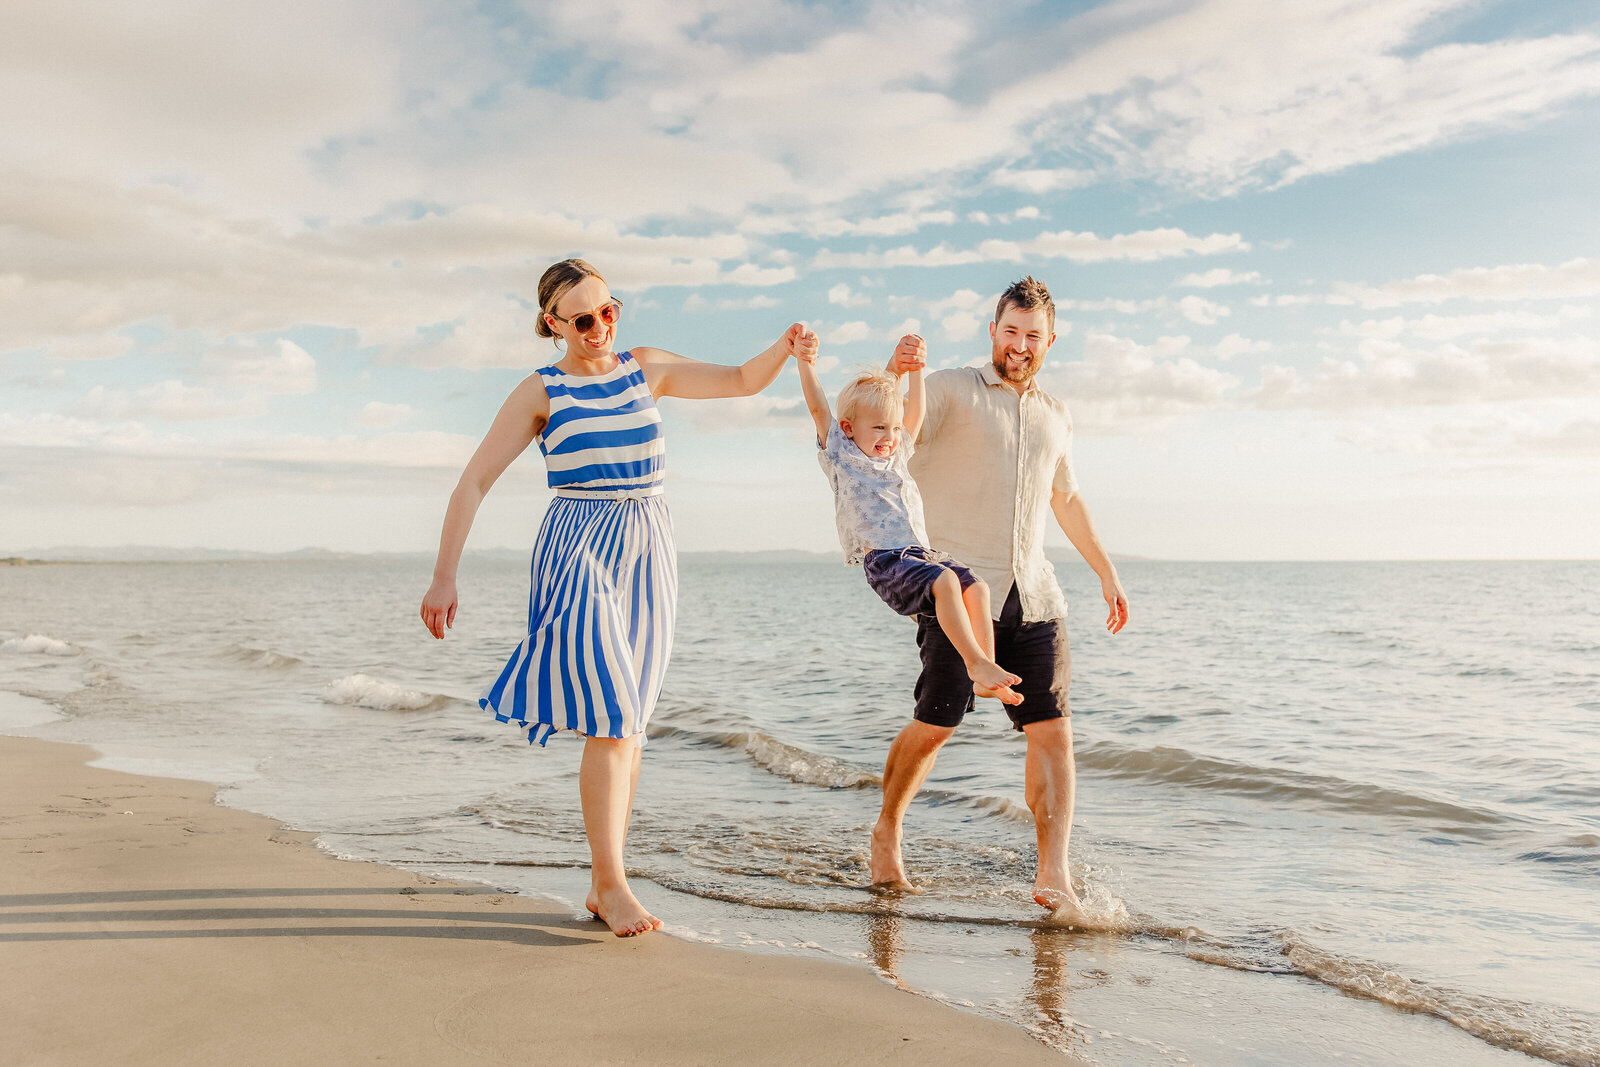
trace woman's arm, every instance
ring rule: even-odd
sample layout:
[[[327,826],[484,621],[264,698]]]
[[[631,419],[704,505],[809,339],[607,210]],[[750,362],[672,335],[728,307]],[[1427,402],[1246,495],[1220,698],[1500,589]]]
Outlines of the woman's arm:
[[[908,372],[909,382],[902,423],[905,437],[909,440],[915,441],[923,420],[925,409],[924,371],[922,366],[918,366]]]
[[[803,351],[815,353],[817,341],[814,334],[801,324],[795,323],[769,348],[737,367],[703,362],[660,349],[638,348],[630,350],[643,369],[653,395],[658,399],[669,396],[691,399],[706,399],[754,395],[770,385],[777,377],[786,359]]]
[[[537,373],[524,380],[506,400],[484,438],[469,461],[448,503],[431,585],[421,604],[421,620],[434,637],[442,639],[446,628],[452,628],[458,605],[456,576],[464,544],[478,508],[490,488],[509,464],[526,449],[548,419],[549,398]]]
[[[813,353],[811,359],[797,357],[797,367],[801,382],[803,395],[816,429],[818,444],[826,444],[832,421],[832,416],[827,398],[816,372]]]

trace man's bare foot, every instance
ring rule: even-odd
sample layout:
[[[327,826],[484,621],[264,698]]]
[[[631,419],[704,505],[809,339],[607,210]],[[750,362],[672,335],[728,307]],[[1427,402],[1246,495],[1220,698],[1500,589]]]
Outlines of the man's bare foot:
[[[876,891],[917,892],[906,877],[901,856],[899,827],[887,826],[881,818],[875,825],[871,835],[870,864],[871,886]]]
[[[1052,917],[1074,925],[1088,925],[1088,919],[1083,911],[1081,902],[1069,884],[1064,887],[1036,883],[1034,890],[1034,898],[1036,903],[1052,912]]]
[[[625,885],[605,892],[590,890],[584,907],[597,919],[606,923],[617,937],[633,936],[659,929],[663,922],[648,912]]]

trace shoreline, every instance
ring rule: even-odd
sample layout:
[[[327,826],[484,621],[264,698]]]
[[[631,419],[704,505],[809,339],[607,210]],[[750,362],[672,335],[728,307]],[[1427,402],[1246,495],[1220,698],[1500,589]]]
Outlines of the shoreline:
[[[7,943],[0,995],[10,1008],[9,1052],[21,1062],[159,1064],[174,1062],[438,1062],[733,1063],[899,1062],[955,1065],[1003,1056],[1010,1062],[1060,1065],[1077,1062],[1003,1022],[896,989],[865,969],[839,961],[751,953],[659,935],[620,939],[548,901],[332,855],[316,846],[314,834],[284,828],[274,818],[217,805],[213,784],[93,768],[94,748],[33,738],[0,736],[0,858],[0,941]]]

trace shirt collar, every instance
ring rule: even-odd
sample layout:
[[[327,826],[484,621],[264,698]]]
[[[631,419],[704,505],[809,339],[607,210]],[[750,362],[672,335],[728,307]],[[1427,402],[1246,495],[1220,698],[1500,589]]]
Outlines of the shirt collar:
[[[1012,389],[1011,384],[1003,379],[995,369],[991,358],[979,367],[981,378],[986,385]],[[1026,395],[1034,391],[1037,386],[1037,381],[1030,381],[1029,386],[1021,395]]]

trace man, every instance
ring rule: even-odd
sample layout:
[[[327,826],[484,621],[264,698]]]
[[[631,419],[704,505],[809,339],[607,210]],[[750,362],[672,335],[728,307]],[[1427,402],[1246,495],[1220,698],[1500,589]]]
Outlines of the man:
[[[1005,710],[1027,739],[1025,798],[1036,823],[1038,852],[1034,900],[1053,911],[1080,908],[1068,874],[1068,852],[1075,794],[1075,772],[1068,695],[1070,660],[1065,624],[1066,604],[1042,545],[1048,513],[1100,578],[1112,634],[1121,630],[1128,620],[1128,603],[1115,568],[1100,543],[1070,467],[1071,423],[1065,405],[1042,389],[1034,379],[1054,341],[1054,304],[1046,287],[1029,276],[1001,294],[990,330],[992,357],[990,365],[941,371],[927,376],[925,414],[910,467],[922,493],[931,546],[959,558],[990,586],[994,605],[1001,605],[995,625],[995,661],[1024,681],[1013,687],[1025,699]],[[883,806],[872,834],[871,875],[874,886],[911,890],[901,859],[902,820],[910,802],[933,767],[938,752],[973,705],[975,686],[935,618],[918,616],[918,639],[923,668],[916,686],[915,716],[890,746],[883,781]],[[926,347],[921,337],[903,337],[888,365],[897,376],[926,364]]]

